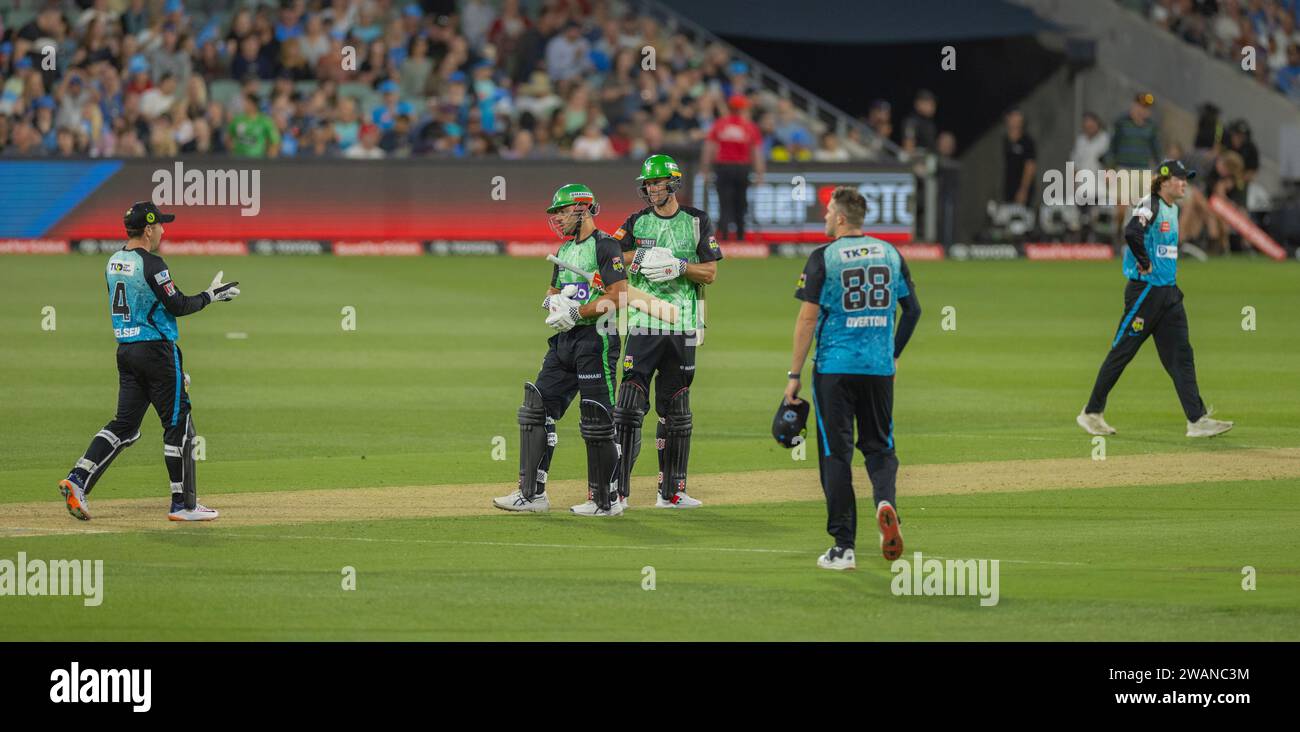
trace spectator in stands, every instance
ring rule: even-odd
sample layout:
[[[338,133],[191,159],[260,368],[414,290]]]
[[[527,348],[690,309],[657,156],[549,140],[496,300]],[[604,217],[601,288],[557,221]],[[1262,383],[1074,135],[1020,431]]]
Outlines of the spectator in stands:
[[[399,86],[397,82],[390,80],[385,80],[379,85],[378,89],[382,95],[382,103],[372,111],[372,122],[377,125],[382,132],[391,129],[399,116],[412,114],[413,110],[409,103],[399,98]]]
[[[261,42],[257,36],[251,33],[240,41],[238,54],[231,63],[231,73],[233,77],[240,80],[251,77],[256,79],[269,80],[275,76],[275,68],[268,54],[264,52]]]
[[[380,129],[375,124],[365,124],[360,129],[357,143],[350,146],[344,152],[344,157],[351,159],[377,160],[386,157],[383,149],[379,147]]]
[[[792,101],[788,99],[780,99],[777,104],[775,116],[775,127],[774,134],[777,142],[788,149],[794,146],[796,139],[801,140],[810,139],[810,134],[807,127],[798,116]]]
[[[1216,214],[1209,206],[1209,199],[1217,196],[1245,210],[1246,201],[1246,184],[1244,178],[1244,164],[1240,154],[1227,149],[1220,154],[1206,177],[1205,192],[1191,185],[1180,212],[1179,229],[1185,242],[1201,242],[1208,253],[1223,254],[1228,252],[1231,230],[1224,219]]]
[[[930,90],[922,89],[915,94],[913,111],[903,122],[900,144],[904,151],[910,153],[917,149],[931,151],[935,149],[938,131],[935,119],[937,108],[937,101],[934,94]]]
[[[413,38],[410,42],[408,55],[402,63],[400,69],[400,89],[403,96],[407,98],[422,98],[427,95],[428,91],[429,78],[433,69],[433,62],[429,55],[429,39],[422,34]]]
[[[1128,114],[1115,122],[1111,140],[1111,145],[1106,161],[1111,167],[1127,169],[1152,170],[1160,158],[1160,150],[1156,128],[1151,119],[1151,108],[1154,103],[1154,96],[1148,93],[1137,94],[1131,105]]]
[[[1103,169],[1102,159],[1110,148],[1110,134],[1103,128],[1100,116],[1090,111],[1085,111],[1082,117],[1081,124],[1081,130],[1075,141],[1069,158],[1073,163],[1076,171],[1087,170],[1096,172]]]
[[[140,106],[142,115],[148,120],[152,120],[169,111],[177,101],[177,80],[169,73],[162,76],[158,87],[147,90],[141,97]]]
[[[1278,91],[1295,101],[1300,102],[1300,44],[1292,42],[1289,46],[1287,52],[1287,64],[1277,71],[1275,85]]]
[[[341,97],[338,104],[338,112],[333,124],[335,139],[340,148],[345,151],[358,141],[361,125],[356,100],[352,97]]]
[[[564,25],[563,32],[552,37],[546,46],[545,56],[547,73],[556,83],[583,77],[593,69],[590,57],[590,44],[581,34],[582,26],[573,20]]]
[[[273,121],[259,110],[256,97],[249,95],[243,98],[239,113],[232,118],[227,128],[227,134],[230,141],[230,151],[232,155],[243,157],[261,158],[277,156],[280,137]]]
[[[1259,170],[1260,158],[1258,149],[1251,138],[1251,130],[1248,122],[1242,118],[1234,121],[1229,125],[1225,148],[1238,154],[1242,161],[1243,167],[1242,176],[1247,184],[1255,179]]]
[[[756,183],[763,182],[765,163],[762,153],[762,134],[750,118],[750,100],[743,96],[734,96],[728,101],[732,113],[717,120],[712,127],[704,144],[700,165],[700,173],[706,182],[716,161],[717,166],[715,186],[719,199],[720,214],[717,229],[719,238],[726,240],[734,229],[734,240],[743,241],[745,237],[745,218],[747,210],[747,192],[752,172]]]
[[[473,50],[479,51],[486,41],[489,32],[496,21],[497,13],[493,3],[489,3],[485,0],[466,0],[461,9],[461,31]],[[417,16],[423,13],[418,6],[408,6]]]
[[[599,124],[595,121],[590,121],[584,128],[582,134],[575,139],[572,149],[572,158],[580,161],[605,160],[613,159],[614,151],[610,140],[602,131]]]
[[[832,131],[828,131],[821,136],[819,148],[813,154],[813,159],[817,162],[846,162],[850,160],[848,152],[840,143],[839,135]]]
[[[1006,131],[1003,143],[1004,172],[1003,201],[1026,206],[1032,205],[1035,188],[1035,177],[1037,169],[1035,141],[1026,131],[1024,116],[1018,109],[1011,109],[1005,116]]]

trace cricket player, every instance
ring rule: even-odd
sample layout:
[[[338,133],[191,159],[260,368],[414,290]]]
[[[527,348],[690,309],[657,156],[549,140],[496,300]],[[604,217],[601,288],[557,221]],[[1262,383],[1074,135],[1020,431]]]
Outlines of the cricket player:
[[[866,198],[854,187],[842,186],[834,190],[825,215],[826,233],[833,241],[812,251],[794,296],[803,301],[794,328],[793,353],[784,402],[800,404],[801,373],[815,332],[817,341],[812,378],[812,400],[816,415],[820,479],[828,506],[827,530],[836,543],[817,560],[817,567],[835,570],[854,570],[857,511],[851,473],[854,446],[863,453],[872,489],[882,555],[891,562],[902,554],[903,544],[896,507],[896,476],[899,465],[894,447],[892,410],[895,367],[922,313],[906,262],[891,244],[862,234]],[[896,324],[895,307],[901,307],[902,313]]]
[[[598,274],[591,282],[556,264],[542,306],[548,312],[545,323],[557,332],[550,340],[536,382],[525,382],[523,404],[517,413],[520,427],[520,468],[518,486],[512,494],[494,499],[494,506],[508,511],[541,513],[549,510],[546,482],[557,439],[555,427],[576,394],[581,394],[579,427],[588,451],[588,501],[571,508],[572,513],[583,516],[618,516],[625,507],[618,499],[616,477],[619,460],[612,409],[615,392],[615,372],[620,346],[616,319],[611,318],[626,287],[625,269],[619,243],[597,229],[594,220],[600,208],[591,189],[581,184],[567,184],[557,190],[547,211],[550,227],[565,240],[555,256],[585,272]]]
[[[1091,435],[1109,435],[1117,432],[1102,419],[1108,395],[1147,337],[1153,335],[1161,362],[1173,381],[1186,417],[1188,437],[1209,437],[1224,433],[1233,427],[1233,422],[1212,419],[1199,394],[1182,292],[1176,284],[1179,244],[1179,208],[1176,202],[1185,194],[1188,180],[1196,175],[1177,160],[1166,160],[1159,165],[1152,183],[1151,194],[1139,202],[1125,228],[1126,249],[1123,259],[1123,272],[1129,281],[1125,291],[1124,313],[1110,349],[1100,368],[1089,401],[1075,421]]]
[[[178,329],[176,318],[196,313],[215,301],[228,301],[241,294],[236,282],[222,283],[223,272],[218,272],[206,291],[188,297],[174,284],[165,261],[156,254],[167,223],[176,216],[162,213],[152,202],[135,202],[123,217],[128,240],[125,247],[111,256],[106,267],[107,292],[113,330],[118,342],[119,397],[116,417],[94,436],[87,450],[59,486],[70,515],[81,520],[90,520],[86,497],[116,457],[140,438],[139,426],[150,404],[162,421],[165,463],[170,479],[171,503],[167,518],[173,521],[205,521],[217,518],[218,511],[197,504],[193,442],[195,436],[181,350],[177,347]]]
[[[640,450],[642,421],[648,408],[648,392],[653,378],[658,422],[656,437],[659,464],[657,508],[680,509],[700,507],[701,502],[687,494],[687,476],[692,420],[688,396],[695,371],[697,331],[703,328],[703,286],[715,282],[718,260],[723,259],[710,219],[704,211],[679,204],[676,194],[682,184],[682,173],[677,163],[668,155],[654,154],[645,160],[637,180],[640,197],[650,205],[631,215],[613,237],[621,242],[631,286],[680,308],[678,323],[671,325],[642,311],[628,310],[628,336],[623,362],[623,376],[613,413],[623,457],[619,475],[620,500],[626,505],[630,492],[630,477]]]

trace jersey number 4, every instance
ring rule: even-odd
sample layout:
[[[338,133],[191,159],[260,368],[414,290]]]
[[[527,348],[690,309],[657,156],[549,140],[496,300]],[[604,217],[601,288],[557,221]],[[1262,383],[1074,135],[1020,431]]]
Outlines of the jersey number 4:
[[[115,287],[112,299],[111,308],[112,315],[121,315],[124,321],[131,321],[131,310],[127,300],[126,293],[125,283],[119,281]]]
[[[841,280],[843,288],[842,305],[845,311],[859,310],[864,308],[883,309],[892,306],[892,290],[890,286],[892,274],[890,267],[883,265],[874,265],[866,268],[859,267],[843,270],[841,274]]]

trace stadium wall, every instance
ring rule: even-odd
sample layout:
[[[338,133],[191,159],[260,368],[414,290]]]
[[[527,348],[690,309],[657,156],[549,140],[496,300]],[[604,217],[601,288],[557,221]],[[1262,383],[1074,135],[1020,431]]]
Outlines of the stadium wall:
[[[0,209],[13,209],[10,216],[0,216],[0,239],[65,242],[73,250],[80,241],[122,241],[121,214],[136,200],[150,199],[179,216],[167,229],[167,241],[306,241],[351,243],[380,242],[553,242],[544,213],[555,187],[581,181],[593,187],[601,204],[600,226],[612,232],[628,214],[644,206],[637,196],[635,166],[625,163],[576,163],[564,161],[341,161],[287,160],[259,161],[204,158],[189,160],[144,160],[0,162],[0,185],[7,191]],[[868,233],[899,244],[913,240],[916,182],[909,168],[863,164],[792,164],[771,166],[763,183],[750,186],[752,241],[769,243],[822,242],[824,202],[837,185],[857,185],[868,199]],[[689,174],[681,195],[686,203],[704,208],[717,218],[717,195]],[[681,161],[689,172],[696,161]]]

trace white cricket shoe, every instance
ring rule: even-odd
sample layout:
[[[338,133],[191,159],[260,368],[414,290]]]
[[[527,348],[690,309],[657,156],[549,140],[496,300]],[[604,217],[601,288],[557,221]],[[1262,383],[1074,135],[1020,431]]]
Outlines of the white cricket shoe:
[[[817,566],[820,568],[834,570],[856,570],[855,554],[853,549],[836,546],[833,546],[817,559]]]
[[[179,504],[173,503],[167,517],[171,521],[208,521],[217,519],[219,515],[218,511],[214,509],[208,508],[200,504],[196,504],[195,508],[191,510],[185,508],[183,503]]]
[[[671,500],[663,498],[662,494],[658,493],[655,508],[670,509],[683,509],[696,508],[702,506],[702,502],[691,497],[683,491],[678,491]]]
[[[625,510],[623,500],[616,500],[611,501],[611,507],[607,510],[603,510],[599,508],[594,500],[589,500],[581,504],[571,507],[570,511],[575,515],[604,517],[621,515]]]
[[[624,511],[628,510],[630,509],[630,505],[627,497],[620,495],[618,500],[622,507]]]
[[[1186,437],[1212,437],[1227,432],[1234,426],[1234,422],[1214,419],[1211,416],[1212,409],[1195,422],[1188,422]]]
[[[1088,433],[1094,435],[1111,435],[1116,433],[1116,430],[1106,423],[1101,413],[1091,413],[1081,412],[1076,418],[1076,422]]]
[[[523,497],[521,492],[517,489],[511,494],[493,499],[493,504],[500,509],[515,512],[532,512],[543,513],[549,511],[549,498],[545,492],[536,495],[530,500]]]

